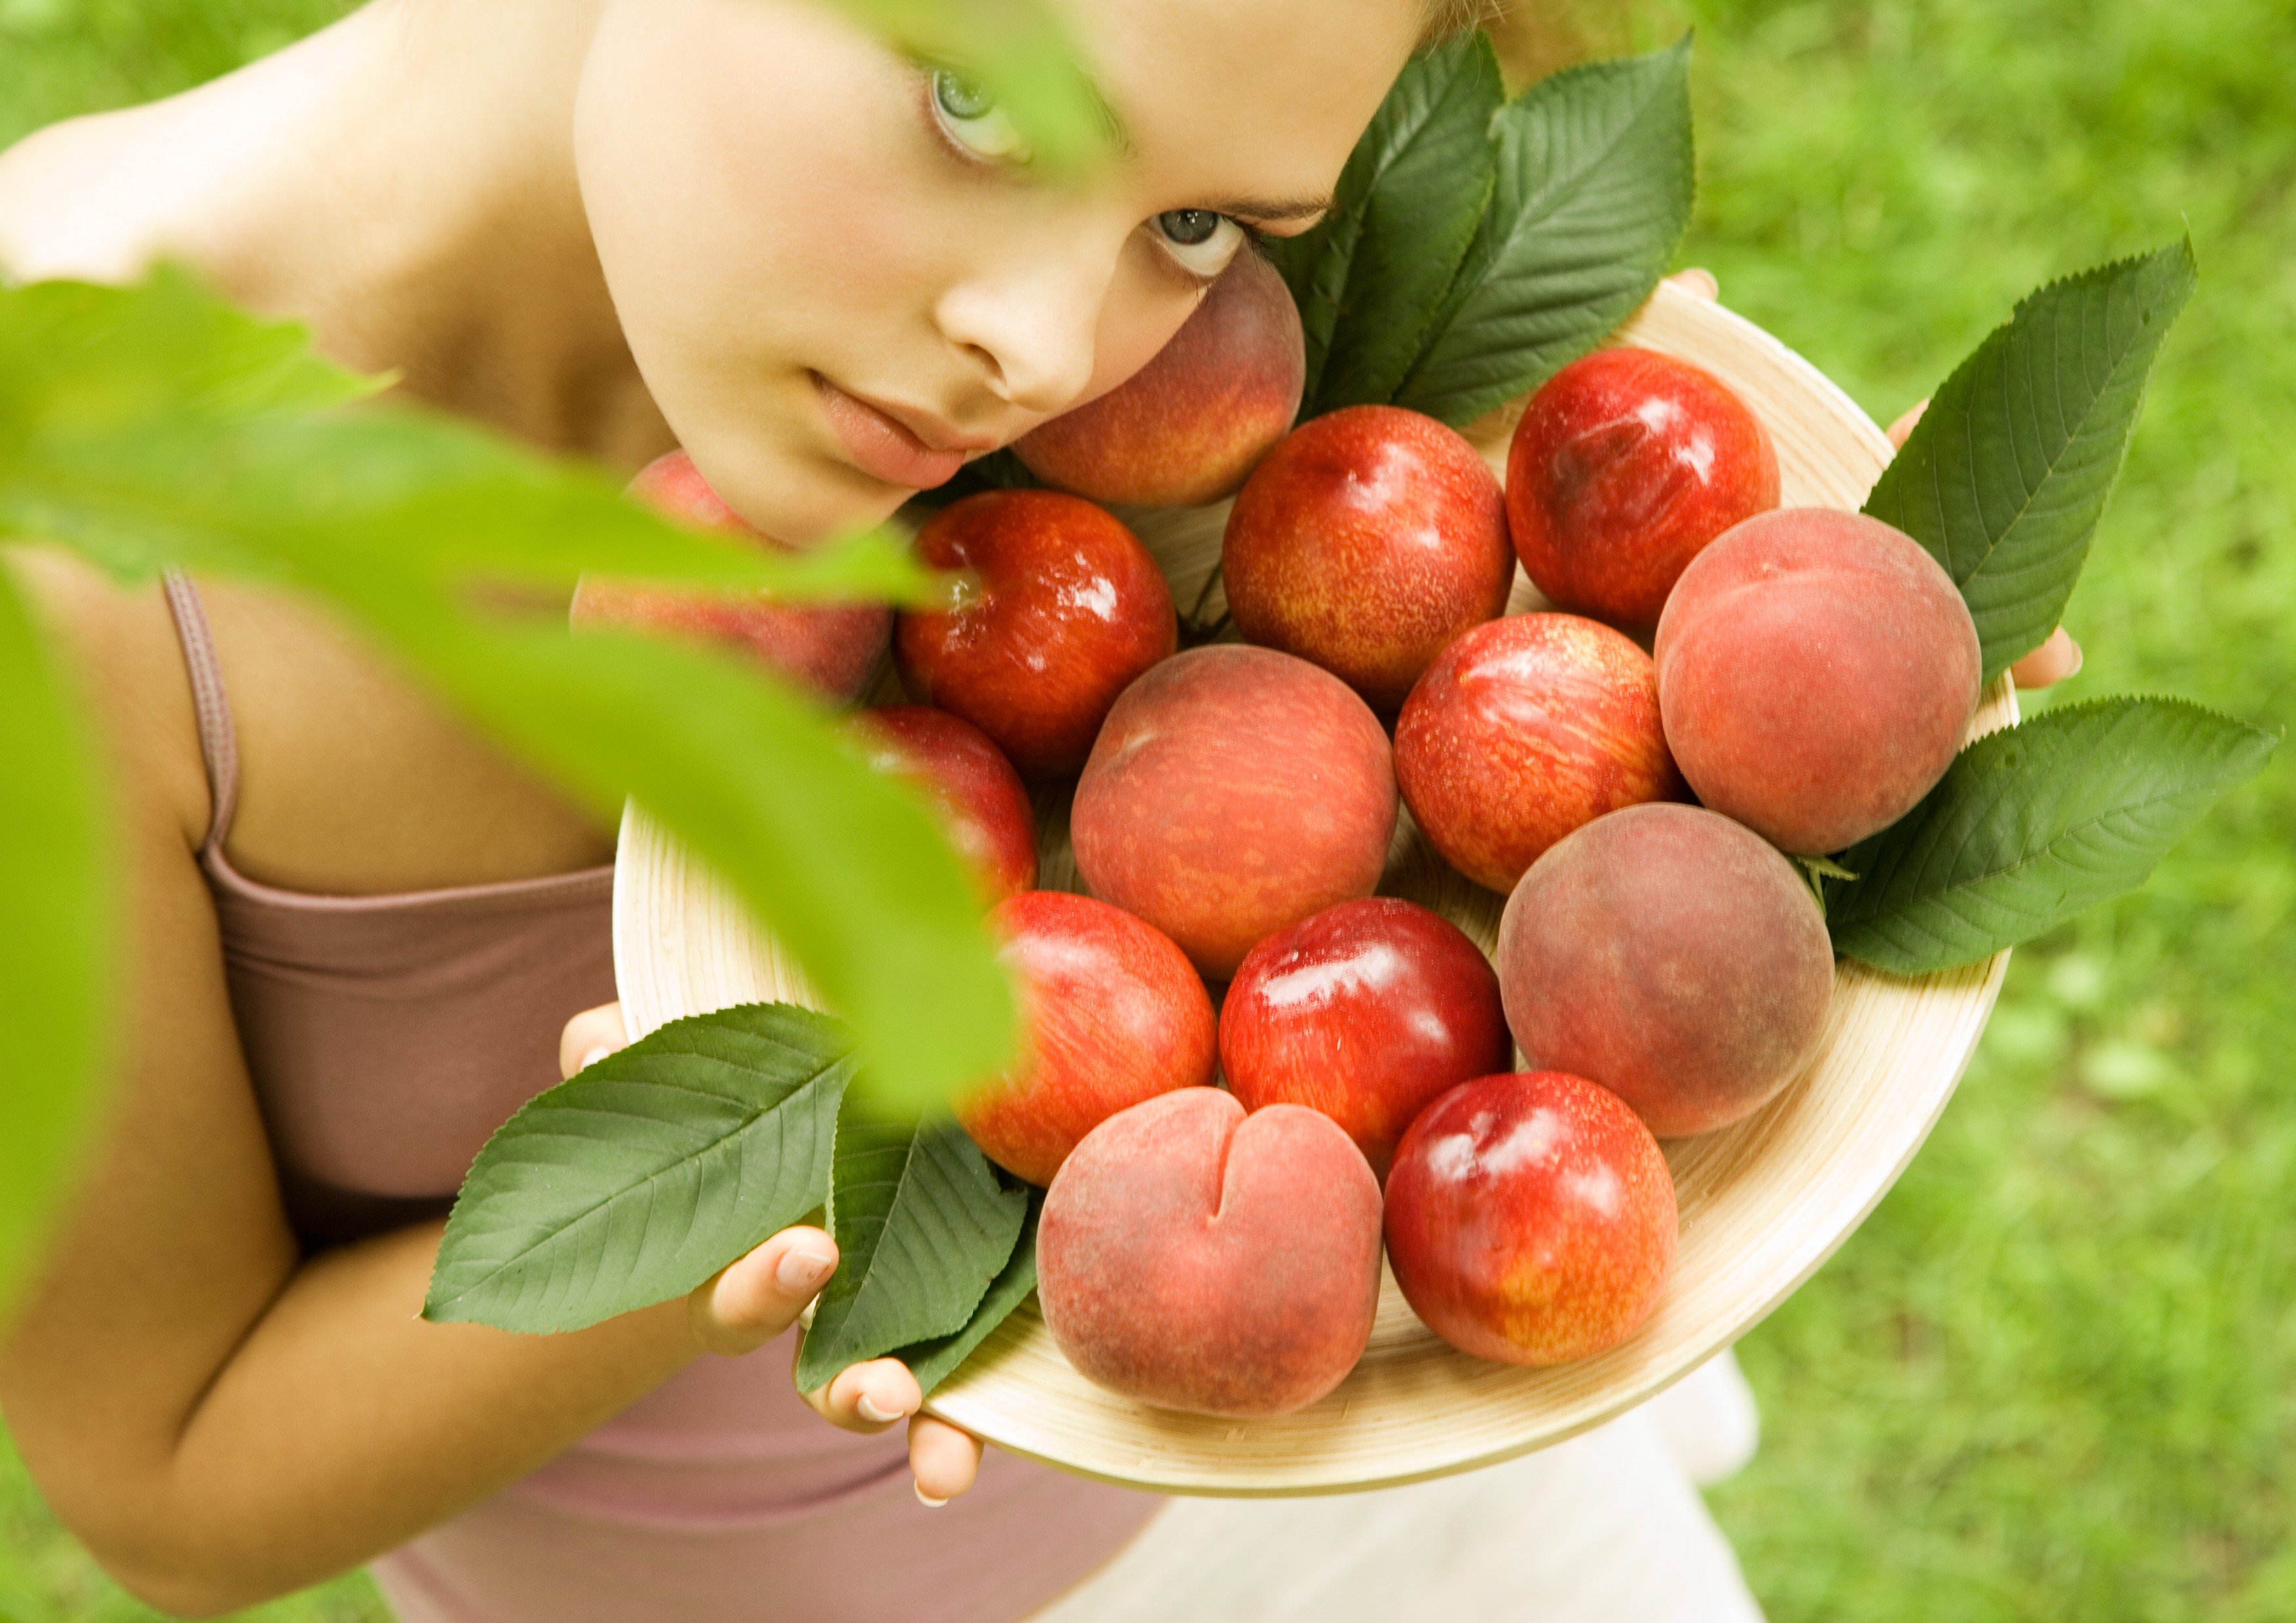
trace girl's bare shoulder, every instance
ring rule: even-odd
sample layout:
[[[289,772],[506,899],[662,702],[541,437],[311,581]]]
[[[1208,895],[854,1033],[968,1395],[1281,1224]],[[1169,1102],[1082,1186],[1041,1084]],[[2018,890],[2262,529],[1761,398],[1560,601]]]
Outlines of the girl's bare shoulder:
[[[276,591],[209,581],[200,593],[219,660],[239,759],[238,807],[226,849],[242,873],[286,889],[323,894],[380,894],[529,877],[586,867],[611,857],[611,832],[483,736],[332,612]],[[164,817],[195,848],[205,837],[211,808],[196,710],[173,618],[157,582],[123,584],[58,548],[14,546],[1,553],[74,673],[108,749],[114,793],[131,797],[137,816]]]
[[[0,276],[21,282],[53,279],[117,282],[133,280],[167,245],[163,240],[165,178],[150,160],[170,114],[166,103],[69,119],[36,132],[0,153]]]
[[[104,751],[112,792],[127,799],[140,816],[156,817],[181,829],[191,845],[199,843],[210,807],[189,682],[175,644],[172,621],[158,584],[126,585],[60,547],[13,545],[0,550],[0,561],[25,594],[85,706]]]

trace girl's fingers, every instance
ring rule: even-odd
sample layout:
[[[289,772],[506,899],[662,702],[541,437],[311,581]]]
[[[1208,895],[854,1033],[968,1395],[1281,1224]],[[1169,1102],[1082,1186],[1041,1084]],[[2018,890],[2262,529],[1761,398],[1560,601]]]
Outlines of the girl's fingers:
[[[688,1294],[689,1320],[697,1342],[709,1351],[727,1356],[744,1356],[779,1335],[795,1322],[834,1270],[838,1258],[835,1242],[819,1228],[795,1225],[769,1238]],[[913,1373],[897,1359],[886,1358],[850,1366],[818,1392],[805,1395],[808,1402],[832,1423],[855,1431],[874,1434],[908,1418],[910,1457],[919,1499],[935,1506],[970,1488],[982,1456],[980,1442],[955,1426],[921,1415],[922,1394]],[[582,1012],[569,1021],[561,1035],[561,1075],[570,1077],[628,1043],[619,1005],[617,1002]]]
[[[818,1391],[804,1394],[807,1401],[824,1417],[842,1429],[872,1435],[915,1414],[922,1406],[922,1394],[913,1373],[898,1359],[887,1357],[850,1365]]]
[[[569,1078],[605,1055],[629,1045],[619,1001],[584,1011],[569,1021],[562,1031],[558,1056],[562,1078]]]
[[[864,1434],[878,1434],[899,1420],[907,1419],[909,1457],[918,1498],[935,1507],[971,1488],[983,1452],[980,1441],[954,1425],[920,1414],[923,1396],[912,1372],[898,1359],[886,1357],[850,1365],[820,1389],[802,1395],[808,1405],[836,1426]]]
[[[1691,267],[1666,278],[1667,282],[1696,298],[1708,302],[1718,301],[1718,282],[1711,272],[1702,267]]]
[[[2083,653],[2078,643],[2060,626],[2042,645],[2013,664],[2010,669],[2014,684],[2021,689],[2042,689],[2078,674],[2083,664]]]
[[[832,1238],[818,1228],[800,1225],[783,1230],[747,1252],[688,1295],[689,1319],[695,1339],[706,1350],[729,1356],[745,1355],[782,1333],[799,1316],[835,1268],[838,1252]]]
[[[1901,449],[1925,412],[1930,401],[1925,398],[1899,416],[1886,430],[1887,438],[1893,447]]]
[[[982,1444],[970,1434],[945,1422],[920,1414],[911,1420],[908,1431],[909,1455],[916,1496],[925,1504],[936,1507],[971,1488],[982,1457]]]

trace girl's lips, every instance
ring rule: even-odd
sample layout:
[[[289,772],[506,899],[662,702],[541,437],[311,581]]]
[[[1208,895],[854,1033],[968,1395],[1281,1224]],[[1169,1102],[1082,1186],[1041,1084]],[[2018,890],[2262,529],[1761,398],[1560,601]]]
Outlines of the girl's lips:
[[[849,395],[817,373],[813,375],[829,425],[850,462],[864,472],[888,484],[920,490],[936,488],[954,477],[966,460],[962,450],[937,450],[928,446],[907,427],[882,410]]]

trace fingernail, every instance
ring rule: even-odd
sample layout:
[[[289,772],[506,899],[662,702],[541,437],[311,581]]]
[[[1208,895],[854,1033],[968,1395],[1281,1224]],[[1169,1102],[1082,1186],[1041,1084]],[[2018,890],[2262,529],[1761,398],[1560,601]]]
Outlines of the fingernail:
[[[612,1051],[603,1045],[593,1047],[584,1053],[578,1067],[578,1071],[584,1070],[609,1057]]]
[[[921,1504],[931,1508],[939,1508],[946,1505],[948,1500],[944,1497],[936,1497],[927,1495],[920,1485],[915,1485],[914,1490],[916,1497]]]
[[[887,1423],[905,1418],[906,1411],[898,1410],[889,1413],[879,1408],[870,1394],[864,1393],[857,1404],[857,1412],[865,1419],[873,1423]]]
[[[791,1291],[809,1291],[818,1286],[834,1267],[834,1258],[816,1250],[792,1247],[776,1264],[775,1279],[784,1288]]]

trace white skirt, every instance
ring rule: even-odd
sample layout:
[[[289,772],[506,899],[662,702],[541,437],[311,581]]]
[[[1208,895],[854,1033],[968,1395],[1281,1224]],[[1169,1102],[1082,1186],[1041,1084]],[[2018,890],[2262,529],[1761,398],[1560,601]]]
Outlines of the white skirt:
[[[1569,1442],[1480,1471],[1396,1488],[1304,1499],[1174,1499],[1110,1565],[1032,1619],[1032,1623],[1761,1623],[1731,1547],[1705,1509],[1697,1487],[1732,1473],[1752,1454],[1757,1426],[1751,1394],[1727,1353],[1649,1403]]]

